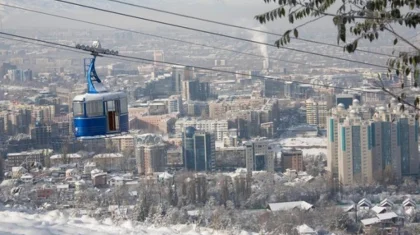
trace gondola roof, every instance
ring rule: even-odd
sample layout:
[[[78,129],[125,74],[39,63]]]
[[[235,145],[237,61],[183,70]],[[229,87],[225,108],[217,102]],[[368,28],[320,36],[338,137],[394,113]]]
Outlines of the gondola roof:
[[[74,97],[73,101],[80,102],[98,101],[117,100],[115,99],[127,98],[127,95],[123,92],[105,92],[103,93],[98,93],[94,94],[88,93],[82,95],[78,95]]]

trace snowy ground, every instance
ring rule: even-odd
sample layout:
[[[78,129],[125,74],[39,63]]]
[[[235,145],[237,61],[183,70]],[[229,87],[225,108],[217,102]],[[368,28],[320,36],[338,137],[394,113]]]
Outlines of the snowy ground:
[[[193,225],[177,225],[169,227],[159,228],[148,227],[141,225],[134,225],[130,222],[126,222],[121,225],[116,225],[111,222],[111,220],[106,220],[101,222],[89,217],[82,217],[78,218],[70,217],[68,214],[57,211],[53,211],[42,214],[31,214],[23,212],[7,211],[0,211],[0,234],[3,235],[85,235],[115,235],[119,234],[130,235],[138,234],[145,235],[169,235],[176,234],[199,235],[208,235],[212,234],[216,235],[228,235],[228,232],[220,232],[209,229],[201,228],[198,232]],[[241,235],[247,235],[252,233],[243,232]]]
[[[322,153],[327,156],[327,139],[324,137],[312,137],[306,138],[302,137],[298,137],[296,138],[288,138],[282,139],[279,141],[275,143],[279,144],[275,147],[275,151],[280,152],[282,148],[290,148],[294,147],[303,151],[303,156],[314,156],[318,155]]]
[[[301,149],[303,154],[303,156],[309,155],[310,156],[316,156],[322,153],[326,156],[327,154],[327,149],[325,148],[311,148],[307,149]]]
[[[324,147],[324,145],[326,149],[327,145],[327,139],[324,137],[312,137],[310,138],[298,137],[296,138],[288,138],[280,140],[279,144],[286,147],[311,147],[309,146]]]

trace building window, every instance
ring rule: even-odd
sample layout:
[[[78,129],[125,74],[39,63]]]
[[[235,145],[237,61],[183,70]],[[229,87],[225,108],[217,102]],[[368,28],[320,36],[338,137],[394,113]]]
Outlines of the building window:
[[[120,101],[121,113],[128,113],[128,107],[127,98],[122,98]]]
[[[87,102],[86,105],[87,116],[90,117],[100,116],[104,115],[103,112],[103,105],[102,101],[89,101],[91,102]]]
[[[76,117],[80,116],[84,116],[84,113],[83,102],[73,102],[73,116]]]

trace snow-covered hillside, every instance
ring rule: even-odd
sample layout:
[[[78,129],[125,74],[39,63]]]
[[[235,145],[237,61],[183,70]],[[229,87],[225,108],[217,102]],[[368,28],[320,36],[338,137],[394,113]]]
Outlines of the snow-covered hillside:
[[[137,234],[146,235],[169,235],[176,234],[199,235],[204,235],[217,234],[224,235],[229,233],[215,231],[211,229],[206,229],[202,228],[198,230],[192,225],[176,225],[169,227],[159,228],[149,227],[142,225],[133,225],[133,223],[128,221],[120,225],[113,224],[110,219],[101,222],[87,216],[78,218],[72,217],[65,213],[57,211],[53,211],[43,214],[31,214],[23,212],[7,211],[0,211],[0,234],[5,235],[85,235],[118,235],[116,234],[133,235]],[[251,233],[244,232],[240,235],[247,235]]]

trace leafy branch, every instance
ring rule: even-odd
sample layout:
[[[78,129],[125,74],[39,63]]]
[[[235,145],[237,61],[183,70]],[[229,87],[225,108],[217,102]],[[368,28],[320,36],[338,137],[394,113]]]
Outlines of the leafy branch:
[[[387,62],[388,72],[387,76],[391,77],[394,73],[401,78],[412,74],[414,77],[413,87],[417,87],[420,79],[420,73],[418,68],[420,63],[420,48],[410,41],[399,34],[393,29],[393,25],[398,25],[409,28],[415,29],[420,23],[420,0],[343,0],[336,13],[329,12],[336,0],[262,0],[266,3],[277,3],[278,7],[274,10],[254,17],[262,24],[282,18],[287,18],[290,24],[291,24],[309,17],[332,17],[332,21],[337,29],[337,44],[344,43],[343,50],[348,53],[352,53],[356,52],[361,40],[372,42],[379,39],[384,32],[389,33],[394,36],[393,45],[396,46],[399,42],[403,42],[409,46],[410,50],[400,52],[396,55],[391,55]],[[281,38],[275,41],[276,47],[281,47],[290,43],[293,37],[298,38],[300,25],[286,31]],[[396,98],[402,103],[413,108],[417,109],[418,103],[409,105],[403,94],[397,95],[385,87],[381,79],[381,87],[384,92]],[[348,42],[348,34],[350,34],[356,37]],[[401,83],[401,88],[408,87]],[[316,19],[303,24],[305,25],[316,20]],[[402,13],[403,9],[407,13]],[[409,8],[408,13],[405,9]]]

